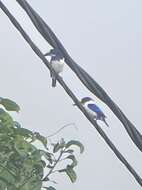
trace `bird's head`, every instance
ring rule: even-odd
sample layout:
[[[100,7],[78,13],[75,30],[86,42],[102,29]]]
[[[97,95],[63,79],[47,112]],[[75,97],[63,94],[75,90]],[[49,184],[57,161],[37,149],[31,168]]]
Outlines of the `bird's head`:
[[[83,104],[84,104],[89,101],[91,101],[93,100],[89,97],[85,97],[81,99],[80,103]],[[76,106],[76,104],[72,104],[75,106]]]
[[[57,52],[57,50],[55,49],[51,49],[50,51],[43,55],[46,56],[56,56]]]
[[[89,97],[85,97],[81,99],[81,104],[84,104],[89,101],[91,101],[93,100]]]
[[[63,57],[63,56],[61,52],[59,51],[61,50],[55,49],[51,49],[50,51],[43,55],[45,56],[49,56],[54,57],[55,56],[60,58],[61,60]]]

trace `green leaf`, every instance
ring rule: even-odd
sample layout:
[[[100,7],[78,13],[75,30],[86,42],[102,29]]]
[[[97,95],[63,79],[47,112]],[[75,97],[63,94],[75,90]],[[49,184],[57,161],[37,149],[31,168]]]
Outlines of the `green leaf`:
[[[41,160],[41,162],[44,169],[46,166],[46,162],[43,160]]]
[[[42,185],[42,181],[37,181],[39,182],[35,182],[34,188],[31,189],[37,190],[41,190]],[[28,190],[31,188],[27,189]]]
[[[32,151],[31,157],[33,161],[37,161],[36,162],[41,160],[41,157],[40,150],[36,149],[33,153]]]
[[[65,142],[63,138],[61,138],[60,142],[59,142],[55,144],[52,143],[53,147],[54,145],[53,152],[54,153],[55,153],[59,151],[59,150],[64,148],[66,146]]]
[[[51,169],[55,167],[54,166],[48,165],[47,164],[47,168]]]
[[[73,164],[72,162],[71,167],[75,167],[77,164],[78,163],[74,155],[70,155],[65,158],[68,159],[72,160]]]
[[[40,150],[40,155],[43,156],[44,156],[44,158],[50,162],[52,165],[53,160],[52,159],[52,154],[43,150]]]
[[[47,147],[47,138],[43,136],[38,133],[34,133],[34,137],[42,143],[45,147],[46,149]]]
[[[16,128],[15,130],[15,134],[16,134],[26,137],[32,137],[33,134],[32,131],[29,130],[24,128]]]
[[[0,190],[5,190],[6,188],[6,183],[4,181],[0,180]]]
[[[69,149],[63,152],[71,154],[75,151],[73,149]]]
[[[62,147],[63,146],[58,143],[57,142],[54,146],[53,151],[53,153],[55,153],[59,151]]]
[[[26,141],[25,141],[23,137],[19,135],[20,136],[16,136],[15,140],[14,145],[15,150],[19,153],[20,156],[24,158],[27,157],[29,152],[33,153],[31,155],[33,156],[34,153],[34,157],[37,157],[38,154],[40,157],[40,152],[39,154],[34,152],[36,152],[36,151],[34,146]]]
[[[7,170],[3,170],[0,174],[0,178],[1,176],[4,180],[5,178],[7,182],[14,185],[15,181],[15,177],[8,171]]]
[[[4,98],[0,98],[0,104],[2,104],[7,111],[14,111],[19,112],[20,110],[19,104],[18,106],[14,101],[13,101],[9,99]]]
[[[20,188],[20,189],[18,187],[18,190],[37,190],[41,190],[42,185],[42,181],[38,179],[38,178],[33,176],[30,180],[29,178],[29,182],[27,179],[27,183],[24,183],[26,184],[21,187]]]
[[[78,146],[80,149],[80,153],[83,153],[84,152],[84,148],[83,144],[78,141],[74,140],[69,141],[66,145],[66,148],[68,148],[73,145]]]
[[[60,170],[58,171],[61,172],[65,172],[67,174],[73,184],[76,180],[77,178],[77,176],[75,172],[71,166],[69,164],[66,169]]]
[[[34,167],[34,172],[36,175],[41,177],[42,178],[44,174],[43,173],[43,168],[44,170],[42,163],[38,162],[40,163],[35,164]]]
[[[13,185],[8,185],[7,188],[7,190],[15,190],[17,188]]]
[[[0,120],[2,125],[8,128],[11,127],[15,126],[14,125],[14,123],[12,117],[5,111],[1,108],[0,109]]]

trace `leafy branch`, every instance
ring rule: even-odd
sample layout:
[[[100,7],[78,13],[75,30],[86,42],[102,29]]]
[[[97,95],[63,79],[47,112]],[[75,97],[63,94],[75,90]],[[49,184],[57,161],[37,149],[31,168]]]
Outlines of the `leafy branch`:
[[[71,182],[75,182],[76,178],[76,174],[73,169],[77,164],[76,158],[74,154],[74,149],[70,149],[70,146],[78,146],[80,149],[80,153],[84,152],[84,147],[80,142],[76,141],[72,141],[66,142],[62,139],[58,142],[50,145],[47,138],[42,135],[38,132],[34,132],[22,127],[17,121],[14,121],[8,111],[14,111],[19,112],[20,108],[16,103],[8,99],[0,98],[0,106],[1,104],[0,111],[0,168],[2,168],[0,175],[0,190],[4,190],[8,189],[13,190],[40,190],[43,188],[49,190],[54,190],[56,189],[50,186],[46,188],[45,184],[49,181],[54,181],[49,179],[51,174],[52,174],[56,171],[60,172],[65,172],[70,178]],[[69,168],[69,163],[65,168],[61,168],[57,170],[56,169],[57,164],[67,159],[73,160],[71,165],[70,163],[70,167],[72,167],[72,171]],[[36,140],[42,143],[42,149],[39,149],[37,145],[35,145]],[[54,135],[64,128],[68,126],[68,124],[53,134]],[[49,150],[52,146],[52,150],[50,152]]]

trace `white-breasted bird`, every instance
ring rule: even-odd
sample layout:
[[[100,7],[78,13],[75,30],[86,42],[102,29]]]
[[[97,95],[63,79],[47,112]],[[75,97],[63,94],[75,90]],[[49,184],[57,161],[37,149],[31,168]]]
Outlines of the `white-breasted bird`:
[[[83,98],[82,98],[80,102],[91,117],[97,121],[98,120],[100,120],[104,122],[107,126],[108,128],[109,126],[106,121],[106,119],[105,121],[106,117],[105,115],[99,107],[95,104],[94,100],[89,97],[85,97]]]
[[[51,49],[49,52],[44,55],[45,56],[49,56],[51,57],[50,62],[52,67],[57,74],[59,74],[63,71],[64,63],[64,58],[62,54],[59,49]],[[56,87],[56,77],[53,72],[49,73],[51,74],[52,82],[52,87]]]

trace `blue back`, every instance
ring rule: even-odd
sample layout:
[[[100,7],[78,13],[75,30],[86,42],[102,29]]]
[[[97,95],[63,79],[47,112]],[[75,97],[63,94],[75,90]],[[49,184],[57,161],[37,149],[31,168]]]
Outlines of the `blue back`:
[[[93,111],[99,116],[97,117],[106,117],[102,111],[97,105],[92,103],[93,104],[89,103],[91,104],[88,104],[88,108]]]

